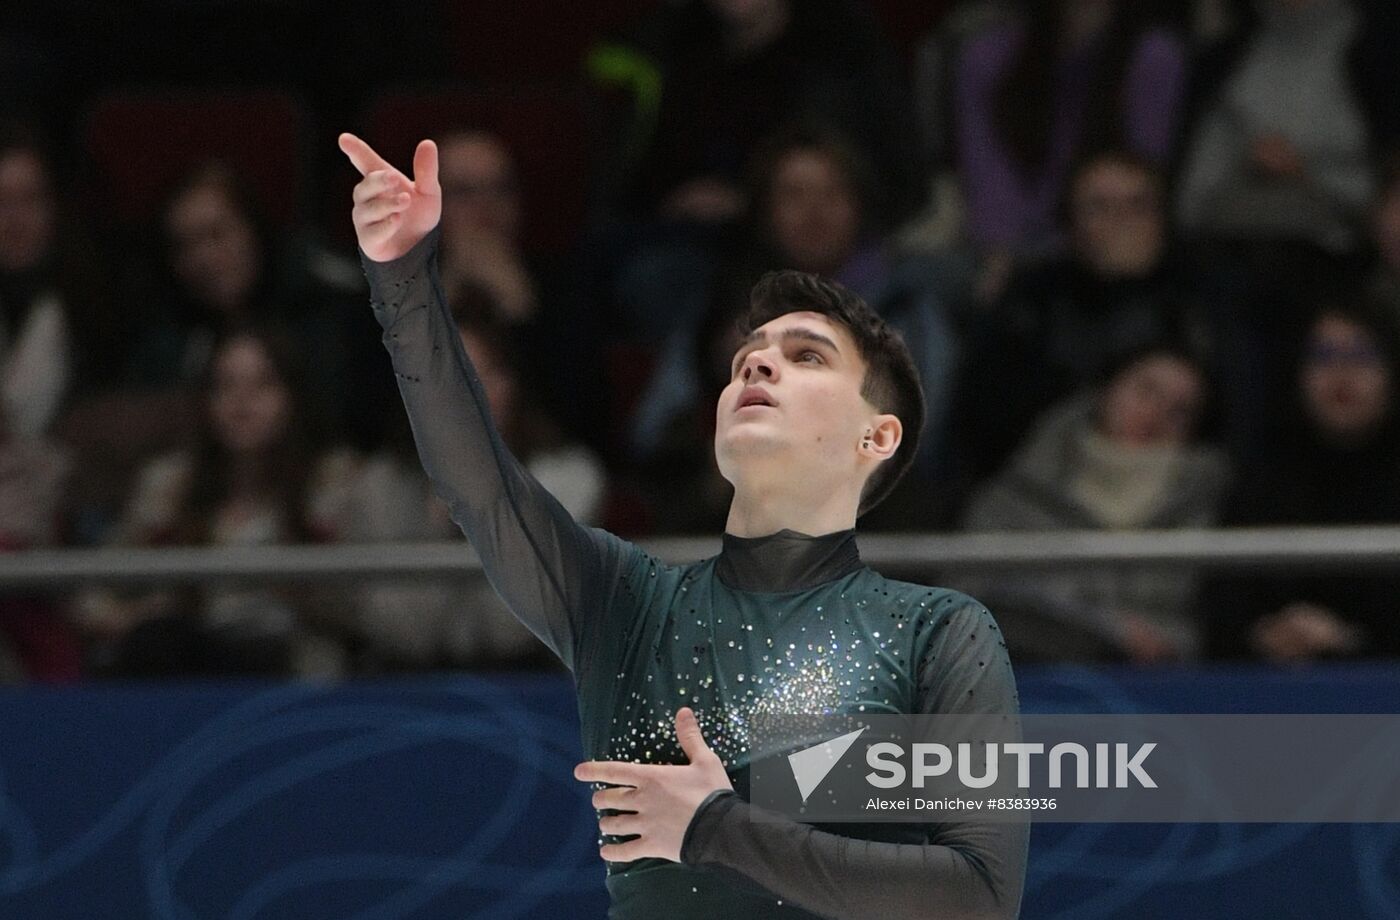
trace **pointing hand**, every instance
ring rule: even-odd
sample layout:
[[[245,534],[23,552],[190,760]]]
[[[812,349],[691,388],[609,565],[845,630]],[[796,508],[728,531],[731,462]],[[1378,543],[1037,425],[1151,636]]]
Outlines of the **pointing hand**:
[[[352,134],[344,133],[339,136],[339,146],[364,178],[354,188],[352,217],[359,246],[369,259],[380,262],[393,260],[406,253],[438,224],[441,216],[441,190],[438,178],[438,151],[433,140],[421,140],[415,151],[413,167],[414,178],[410,179],[383,159],[364,141]]]

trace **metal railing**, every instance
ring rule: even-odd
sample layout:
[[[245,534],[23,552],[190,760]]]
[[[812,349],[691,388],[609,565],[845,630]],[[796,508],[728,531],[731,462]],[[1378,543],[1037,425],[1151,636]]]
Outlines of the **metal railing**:
[[[1279,569],[1400,568],[1400,527],[1217,529],[1125,532],[1080,531],[959,534],[862,534],[859,541],[863,560],[876,569],[968,571],[992,569],[1114,565],[1137,567],[1190,566],[1239,570]],[[425,543],[147,549],[124,548],[40,550],[0,555],[0,589],[74,588],[87,585],[222,581],[293,580],[297,581],[360,580],[407,576],[458,577],[480,573],[480,562],[465,541]],[[719,537],[638,539],[637,545],[666,562],[681,563],[702,559],[719,551]]]

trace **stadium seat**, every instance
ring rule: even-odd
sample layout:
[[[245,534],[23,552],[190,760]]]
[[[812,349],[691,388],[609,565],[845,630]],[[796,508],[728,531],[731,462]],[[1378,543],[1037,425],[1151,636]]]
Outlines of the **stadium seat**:
[[[87,111],[80,130],[87,171],[85,184],[94,204],[116,225],[137,225],[153,220],[168,190],[195,163],[213,157],[225,158],[248,179],[271,221],[285,226],[300,218],[303,192],[307,184],[305,160],[307,121],[301,104],[293,94],[272,90],[155,90],[114,92],[97,99]]]

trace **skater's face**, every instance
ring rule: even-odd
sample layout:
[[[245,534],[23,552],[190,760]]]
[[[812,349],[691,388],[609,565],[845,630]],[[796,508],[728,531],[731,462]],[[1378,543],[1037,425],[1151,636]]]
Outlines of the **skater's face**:
[[[879,413],[861,393],[867,366],[845,326],[815,312],[802,311],[782,315],[756,329],[737,350],[731,368],[731,378],[718,399],[716,419],[716,455],[721,473],[732,483],[742,476],[747,462],[780,457],[792,476],[815,476],[830,479],[853,475],[862,467],[859,448],[864,432],[895,416]]]
[[[1321,318],[1313,328],[1303,366],[1301,384],[1308,414],[1324,435],[1343,441],[1364,437],[1380,423],[1390,407],[1392,382],[1391,373],[1372,335],[1367,329],[1344,317],[1329,315]]]

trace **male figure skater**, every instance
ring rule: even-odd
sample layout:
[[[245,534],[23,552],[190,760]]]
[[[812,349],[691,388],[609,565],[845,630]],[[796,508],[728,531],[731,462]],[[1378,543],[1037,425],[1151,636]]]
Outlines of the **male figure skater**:
[[[965,821],[923,824],[871,824],[823,830],[789,819],[751,821],[757,809],[740,795],[747,780],[749,725],[756,714],[870,713],[1015,713],[1019,704],[1005,647],[988,610],[965,594],[886,579],[860,562],[855,540],[855,518],[886,496],[913,455],[923,409],[917,374],[903,342],[860,300],[834,284],[794,271],[768,276],[753,291],[748,334],[717,407],[716,457],[735,492],[719,555],[691,565],[668,566],[604,530],[579,526],[507,451],[486,411],[487,403],[444,302],[435,259],[441,203],[435,144],[420,142],[410,179],[351,134],[339,144],[363,177],[354,190],[353,219],[372,298],[426,472],[482,560],[486,574],[511,609],[574,672],[586,756],[574,776],[601,785],[593,797],[604,835],[631,838],[602,846],[613,918],[1013,918],[1018,915],[1025,870],[1028,825]]]

